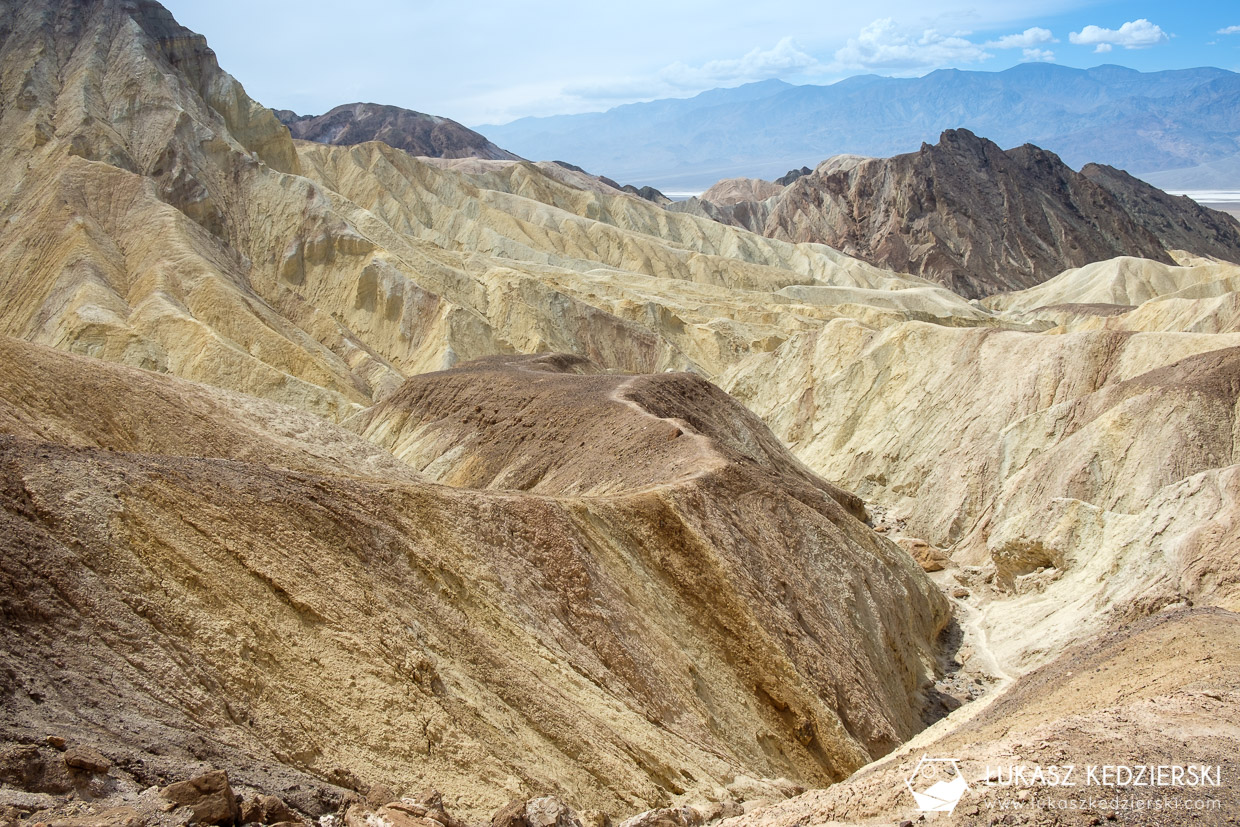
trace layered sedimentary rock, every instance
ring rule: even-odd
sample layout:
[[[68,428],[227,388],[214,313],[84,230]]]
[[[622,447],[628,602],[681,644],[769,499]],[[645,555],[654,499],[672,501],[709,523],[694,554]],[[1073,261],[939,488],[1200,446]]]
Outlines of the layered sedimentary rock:
[[[6,108],[0,123],[9,219],[0,229],[0,277],[6,298],[3,333],[246,392],[341,418],[391,392],[406,375],[494,353],[558,350],[580,353],[607,367],[631,371],[694,368],[713,376],[740,353],[773,346],[787,331],[841,312],[826,305],[773,314],[753,293],[775,293],[791,284],[881,288],[924,287],[827,249],[766,240],[708,221],[677,215],[604,187],[589,188],[571,170],[512,164],[466,173],[436,167],[378,142],[348,147],[293,143],[271,113],[244,97],[238,84],[219,70],[205,44],[153,5],[139,5],[133,17],[112,3],[98,3],[59,17],[43,5],[13,4],[14,29],[3,45],[5,97],[26,103]],[[111,123],[120,101],[126,114],[117,128]],[[144,86],[129,80],[149,75],[160,79]]]
[[[1070,270],[1031,289],[987,298],[985,304],[1016,319],[1052,324],[1064,330],[1103,329],[1207,333],[1237,332],[1240,307],[1236,305],[1240,268],[1228,263],[1176,253],[1180,264],[1171,266],[1142,259],[1124,257]]]
[[[1081,170],[1082,175],[1108,190],[1135,221],[1155,235],[1165,249],[1187,251],[1198,256],[1217,258],[1232,262],[1240,262],[1240,222],[1227,213],[1204,207],[1187,196],[1172,196],[1114,167],[1097,164],[1087,164]]]
[[[512,796],[553,789],[620,815],[755,775],[827,784],[893,747],[921,727],[947,604],[907,555],[863,525],[859,501],[804,469],[757,420],[700,377],[554,376],[500,363],[405,381],[408,376],[490,355],[566,349],[605,370],[716,372],[742,352],[771,347],[789,330],[841,315],[850,301],[877,324],[903,317],[902,305],[986,321],[952,295],[821,248],[800,248],[666,211],[631,196],[521,163],[461,173],[375,141],[351,147],[295,142],[217,66],[208,47],[152,3],[104,3],[8,3],[1,54],[6,105],[0,123],[7,219],[0,230],[6,374],[3,378],[6,739],[28,741],[64,729],[141,771],[132,783],[164,783],[203,760],[255,787],[317,789],[435,783],[480,818]],[[448,419],[456,452],[431,457],[405,449],[417,414]],[[810,300],[778,294],[794,284],[842,291]],[[528,420],[526,388],[552,383]],[[869,293],[891,294],[891,306],[866,307]],[[349,420],[373,442],[332,424]]]
[[[1072,171],[1054,155],[1029,145],[1007,151],[965,130],[947,130],[936,145],[924,145],[918,153],[860,163],[852,167],[804,177],[793,183],[773,212],[764,231],[774,237],[826,243],[890,269],[935,278],[967,298],[1031,286],[1069,267],[1126,254],[1170,262],[1157,238],[1126,215],[1110,193]]]
[[[289,129],[295,138],[321,143],[345,146],[379,140],[413,155],[441,158],[478,158],[490,160],[521,160],[517,156],[498,147],[481,135],[450,119],[391,106],[368,103],[352,103],[338,106],[321,115],[300,115],[287,110],[276,110],[275,114]]]
[[[431,781],[470,819],[550,791],[615,818],[673,804],[829,783],[894,747],[976,687],[994,686],[1057,658],[1071,642],[1184,604],[1236,609],[1238,267],[1177,252],[1164,261],[1124,257],[1078,267],[1026,292],[972,302],[927,279],[894,273],[817,243],[792,243],[661,208],[569,166],[479,159],[420,159],[377,140],[348,147],[296,141],[217,66],[206,44],[152,3],[2,3],[0,147],[0,316],[3,560],[4,795],[23,799],[66,763],[48,734],[75,732],[111,766],[105,773],[74,767],[121,796],[222,768],[238,792],[279,794],[309,817],[375,785],[399,795]],[[847,157],[801,179],[859,176],[876,161]],[[1141,200],[1134,226],[1151,237],[1161,202]],[[1052,221],[1033,195],[1012,222]],[[1118,196],[1065,179],[1073,192]]]
[[[722,378],[723,387],[749,405],[813,468],[886,508],[907,534],[950,551],[959,564],[981,567],[966,577],[975,599],[1001,598],[988,611],[988,641],[1003,662],[1018,673],[1084,632],[1100,629],[1118,613],[1138,613],[1185,599],[1232,608],[1235,600],[1230,575],[1207,583],[1188,569],[1231,571],[1235,564],[1229,544],[1203,539],[1228,532],[1234,510],[1232,421],[1240,390],[1230,378],[1239,339],[1233,335],[1086,330],[1057,336],[979,329],[965,331],[913,322],[876,331],[842,319],[743,362]],[[774,397],[763,389],[769,383],[805,389],[797,396]]]
[[[815,171],[792,182],[770,202],[756,197],[749,203],[729,197],[715,205],[703,205],[696,213],[785,240],[821,242],[888,269],[933,279],[970,298],[1030,287],[1070,268],[1126,254],[1170,264],[1169,249],[1233,260],[1240,259],[1240,224],[1231,217],[1170,196],[1118,170],[1091,165],[1078,174],[1050,153],[1028,144],[1006,151],[964,129],[944,131],[937,145],[924,145],[919,152],[881,160],[844,156],[823,162]]]
[[[860,772],[844,784],[756,810],[731,823],[744,827],[781,827],[809,823],[916,823],[920,813],[904,782],[913,775],[922,757],[954,756],[968,785],[951,816],[953,825],[990,825],[998,812],[1011,824],[1063,824],[1065,812],[1081,823],[1126,822],[1172,825],[1225,824],[1240,803],[1235,786],[1227,781],[1240,734],[1233,714],[1240,687],[1235,676],[1240,657],[1236,643],[1237,615],[1216,609],[1181,609],[1145,619],[1069,649],[1055,661],[1019,679],[1005,695],[947,733],[928,732],[895,755]],[[1147,782],[1142,786],[1114,784],[1118,765]],[[1159,766],[1165,766],[1160,783],[1151,783]],[[1190,764],[1198,783],[1186,784]],[[1178,767],[1178,780],[1171,784],[1172,765]],[[1072,786],[1044,783],[1058,778]],[[1029,781],[1040,766],[1041,781]],[[1208,767],[1208,780],[1202,782],[1202,768]]]
[[[372,413],[364,430],[419,465],[428,455],[406,447],[416,427],[449,430],[459,441],[438,458],[442,474],[424,476],[373,444],[305,413],[161,376],[3,339],[4,359],[22,367],[3,381],[4,646],[5,739],[29,742],[62,730],[128,762],[145,762],[145,784],[206,759],[250,785],[269,784],[277,766],[357,789],[378,782],[409,790],[432,782],[481,817],[515,796],[550,789],[617,814],[660,804],[690,789],[703,795],[743,774],[827,784],[897,745],[919,728],[924,687],[933,673],[934,639],[948,618],[945,601],[906,554],[858,521],[859,502],[800,467],[753,416],[703,380],[683,375],[632,377],[548,373],[573,359],[495,362],[417,378]],[[542,463],[535,476],[496,472],[516,458]],[[541,442],[572,446],[548,461],[536,451]]]
[[[728,206],[743,201],[761,201],[778,194],[783,190],[784,184],[749,178],[731,178],[721,180],[701,194],[701,199],[719,206]]]

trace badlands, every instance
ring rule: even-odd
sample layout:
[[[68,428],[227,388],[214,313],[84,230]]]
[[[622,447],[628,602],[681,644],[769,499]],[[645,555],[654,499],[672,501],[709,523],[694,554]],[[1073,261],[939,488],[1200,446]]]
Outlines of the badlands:
[[[0,823],[61,825],[293,824],[536,827],[893,824],[924,818],[904,782],[924,754],[957,756],[970,789],[941,824],[1236,823],[1240,682],[1240,455],[1240,268],[1223,253],[1240,249],[1237,221],[1140,188],[1116,170],[1071,171],[1035,147],[1005,152],[962,131],[906,160],[834,159],[794,181],[722,184],[710,200],[672,210],[567,164],[508,159],[458,125],[351,106],[303,123],[328,144],[302,140],[221,68],[206,43],[152,0],[0,0]],[[1216,766],[1222,784],[1189,792],[1209,808],[1183,811],[1184,788],[1141,791],[1158,815],[1101,800],[1065,810],[1057,790],[987,784],[988,767],[1039,764]],[[953,219],[952,204],[986,176],[968,158],[1059,176],[1069,201],[1026,190],[1006,223]],[[838,250],[793,229],[839,226],[840,204],[882,244]],[[933,210],[909,197],[919,162],[942,171],[945,197]],[[758,232],[717,217],[743,203],[773,221]],[[435,150],[432,158],[393,147],[402,128]]]

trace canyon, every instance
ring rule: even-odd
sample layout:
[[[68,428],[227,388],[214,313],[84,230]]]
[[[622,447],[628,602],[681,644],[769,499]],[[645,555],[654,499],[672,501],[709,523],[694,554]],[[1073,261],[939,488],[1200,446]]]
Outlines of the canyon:
[[[662,204],[565,163],[525,161],[496,148],[409,143],[429,122],[398,113],[344,141],[360,112],[304,141],[221,68],[207,43],[152,0],[0,0],[0,579],[0,820],[74,825],[206,823],[208,801],[217,823],[589,825],[877,823],[918,817],[900,779],[923,751],[1037,759],[1225,762],[1236,750],[1236,612],[1240,610],[1236,421],[1240,384],[1240,224],[1097,166],[1075,172],[1035,146],[1005,151],[961,129],[909,157],[832,159],[784,184],[732,181],[694,205]],[[988,824],[990,795],[962,803],[954,823]],[[986,196],[1009,212],[982,210],[966,221],[967,199]],[[918,175],[943,194],[933,207],[919,200]]]

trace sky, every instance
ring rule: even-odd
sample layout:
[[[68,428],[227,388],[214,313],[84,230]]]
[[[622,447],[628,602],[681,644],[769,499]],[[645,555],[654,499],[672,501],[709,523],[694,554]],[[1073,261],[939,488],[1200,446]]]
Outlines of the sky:
[[[346,6],[332,0],[162,0],[179,22],[206,36],[224,68],[240,80],[251,96],[268,106],[316,115],[342,103],[361,101],[395,105],[451,118],[469,126],[504,123],[520,117],[600,111],[626,103],[670,97],[688,97],[705,90],[778,77],[792,83],[828,84],[856,74],[919,76],[940,68],[998,71],[1022,62],[1043,60],[1083,69],[1111,62],[1146,72],[1209,65],[1240,72],[1240,4],[1233,0],[1189,0],[1177,3],[1103,0],[874,0],[780,0],[774,5],[698,0],[627,0],[615,3],[560,2],[556,0],[475,0],[459,7],[419,0],[353,0]]]

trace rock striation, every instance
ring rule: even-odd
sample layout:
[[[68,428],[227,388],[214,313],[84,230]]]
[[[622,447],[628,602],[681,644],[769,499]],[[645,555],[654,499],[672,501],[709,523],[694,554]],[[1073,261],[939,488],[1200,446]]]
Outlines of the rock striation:
[[[1027,290],[971,302],[931,280],[887,270],[819,243],[775,239],[648,202],[569,165],[475,158],[420,158],[376,140],[345,147],[297,140],[218,66],[206,43],[151,2],[0,1],[0,364],[0,817],[70,825],[168,823],[191,813],[160,790],[212,799],[221,819],[275,818],[480,823],[500,810],[510,824],[696,824],[840,781],[871,761],[957,732],[965,745],[1029,731],[1024,709],[1104,727],[1126,692],[1174,713],[1183,731],[1229,719],[1230,687],[1186,641],[1234,639],[1227,614],[1240,608],[1235,420],[1240,394],[1240,266],[1178,250],[1083,264]],[[1095,232],[1131,225],[1161,251],[1186,220],[1222,239],[1227,227],[1131,188],[1122,175],[1062,177],[1077,209],[1126,204]],[[963,198],[981,160],[1015,175],[1031,163],[1057,181],[1053,160],[960,135],[905,161]],[[835,157],[762,204],[831,180],[860,181],[893,161]],[[957,241],[1003,211],[979,202],[933,226]],[[1137,756],[1170,748],[1154,725],[1117,729]],[[1031,190],[1019,221],[1067,219]],[[961,262],[1012,249],[960,240]],[[840,786],[839,813],[861,814],[855,787]],[[1037,692],[1062,684],[1070,694],[1038,706]]]
[[[1029,146],[1007,152],[965,130],[947,130],[936,145],[924,145],[919,152],[800,178],[775,207],[763,231],[780,238],[825,243],[887,268],[933,278],[966,297],[975,298],[995,292],[1031,286],[1065,269],[1123,253],[1170,261],[1154,236],[1127,217],[1110,194],[1074,173],[1051,154]]]
[[[859,520],[860,502],[802,468],[753,416],[703,380],[680,374],[639,377],[559,372],[588,365],[560,357],[485,363],[414,379],[364,422],[376,443],[407,445],[419,422],[461,440],[439,457],[440,477],[387,471],[350,432],[319,422],[316,439],[297,443],[279,436],[307,425],[267,402],[240,416],[208,388],[119,366],[99,372],[94,360],[5,339],[6,356],[32,369],[9,380],[3,396],[9,422],[41,423],[44,439],[11,424],[0,439],[4,531],[2,667],[6,740],[22,740],[59,727],[170,772],[196,758],[213,760],[247,784],[290,796],[270,775],[275,765],[343,786],[443,784],[475,815],[529,790],[552,789],[610,813],[659,806],[688,791],[708,792],[742,774],[829,784],[917,732],[948,604],[910,558]],[[195,425],[161,446],[134,431],[189,418]],[[77,405],[41,408],[36,382],[50,382]],[[572,448],[545,461],[537,447],[554,442]],[[419,463],[433,451],[405,447],[399,454]],[[608,468],[631,476],[585,484]]]
[[[718,200],[693,212],[776,238],[824,243],[888,269],[934,279],[968,299],[1031,287],[1067,269],[1126,254],[1170,264],[1172,249],[1240,261],[1240,224],[1227,215],[1166,194],[1118,170],[1091,165],[1078,174],[1050,153],[1029,144],[1006,151],[964,129],[944,131],[937,145],[924,144],[919,152],[887,159],[833,158],[791,183],[770,202],[754,197],[747,203],[721,187]]]
[[[729,206],[742,201],[761,201],[778,194],[783,190],[785,184],[750,178],[731,178],[719,181],[703,193],[700,198],[718,206]]]
[[[1240,262],[1240,223],[1229,213],[1204,207],[1187,196],[1172,196],[1114,167],[1097,164],[1087,164],[1081,170],[1082,175],[1108,190],[1132,218],[1156,236],[1165,249],[1189,252],[1197,256]]]

